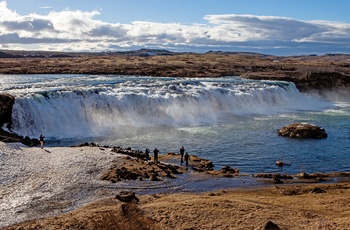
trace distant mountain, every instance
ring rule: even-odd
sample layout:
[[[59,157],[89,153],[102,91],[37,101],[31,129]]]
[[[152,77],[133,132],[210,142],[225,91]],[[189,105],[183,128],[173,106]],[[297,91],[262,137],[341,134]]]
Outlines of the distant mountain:
[[[180,53],[172,52],[167,50],[161,49],[141,49],[137,50],[109,52],[65,52],[43,51],[24,51],[10,50],[6,50],[0,51],[0,58],[24,58],[22,57],[29,58],[27,57],[34,58],[49,58],[66,57],[70,57],[93,56],[140,56],[147,57],[145,56],[170,55],[178,54]]]
[[[0,58],[15,58],[18,56],[10,54],[3,52],[0,51]]]
[[[8,50],[0,50],[0,58],[68,58],[77,57],[92,56],[96,57],[103,56],[137,56],[141,57],[160,56],[168,56],[186,54],[197,54],[194,52],[176,52],[170,51],[163,49],[151,49],[143,48],[138,50],[118,51],[96,52],[70,52],[48,51],[30,51]],[[249,52],[222,51],[209,51],[203,54],[233,55],[244,56],[249,56],[261,58],[273,58],[277,60],[287,58],[305,59],[305,60],[318,58],[341,59],[350,59],[350,54],[327,54],[319,56],[312,54],[308,55],[288,56],[278,56],[259,53]]]
[[[56,57],[68,57],[81,56],[77,53],[61,52],[39,51],[26,51],[8,50],[2,50],[4,51],[0,51],[0,58],[37,58]]]

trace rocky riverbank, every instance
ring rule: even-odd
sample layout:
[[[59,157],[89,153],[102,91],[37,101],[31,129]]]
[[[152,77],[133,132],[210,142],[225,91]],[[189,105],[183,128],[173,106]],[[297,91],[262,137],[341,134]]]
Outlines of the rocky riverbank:
[[[254,175],[261,182],[252,186],[248,175],[240,175],[237,171],[228,178],[228,168],[204,171],[200,173],[193,170],[197,163],[206,161],[195,158],[189,167],[180,164],[177,152],[159,156],[160,163],[148,163],[138,157],[129,156],[141,151],[119,148],[118,153],[112,148],[94,145],[71,147],[30,148],[18,143],[0,143],[1,164],[0,175],[0,227],[7,230],[12,229],[168,229],[200,229],[227,229],[270,229],[271,225],[282,229],[331,229],[346,229],[350,224],[346,214],[349,210],[347,205],[350,195],[349,174],[345,173],[336,175],[338,183],[315,184],[317,177],[331,182],[333,175],[321,175],[303,174],[297,175],[306,182],[313,183],[307,185],[289,181],[294,179],[280,176],[281,180],[294,185],[287,186],[266,175]],[[146,177],[124,178],[118,181],[101,180],[107,174],[114,170],[116,172],[123,167],[129,171],[150,172],[148,165],[158,174],[159,180],[153,181]],[[187,186],[196,183],[204,188],[203,192],[188,193]],[[120,199],[121,194],[128,194],[122,191],[133,191],[133,199]],[[167,170],[176,168],[179,173],[174,178],[168,176]],[[210,177],[216,178],[214,187],[210,187]],[[235,180],[240,180],[239,185],[233,186]],[[271,183],[275,186],[257,187]],[[221,185],[219,178],[227,178]],[[230,189],[224,189],[229,182],[231,184]]]
[[[192,156],[189,166],[181,165],[179,153],[171,153],[159,156],[159,162],[155,163],[152,158],[148,161],[144,160],[142,151],[114,147],[100,146],[92,143],[71,147],[49,147],[42,149],[35,147],[28,147],[20,143],[6,143],[0,142],[0,157],[1,161],[0,170],[0,195],[1,199],[0,206],[0,228],[15,223],[33,219],[48,217],[73,210],[93,201],[115,195],[124,190],[131,190],[137,193],[147,194],[182,192],[188,189],[186,184],[198,181],[204,182],[212,177],[240,176],[238,171],[230,170],[212,170],[213,163],[207,160]],[[204,190],[211,189],[203,187]],[[221,185],[216,185],[217,189]]]

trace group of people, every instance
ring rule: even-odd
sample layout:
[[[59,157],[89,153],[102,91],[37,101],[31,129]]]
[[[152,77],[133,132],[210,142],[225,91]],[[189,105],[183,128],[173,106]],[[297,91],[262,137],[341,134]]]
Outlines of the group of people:
[[[159,151],[156,147],[153,151],[154,157],[154,162],[157,162],[155,163],[159,162],[158,157]],[[147,163],[150,159],[150,155],[149,157],[150,151],[148,148],[145,150],[146,158]]]
[[[188,166],[188,162],[190,159],[190,157],[188,153],[186,152],[185,154],[185,148],[182,146],[180,149],[181,162],[181,166],[184,161],[186,162],[186,166]]]
[[[189,153],[188,155],[187,151],[185,154],[185,148],[182,146],[180,149],[180,154],[181,160],[180,158],[181,166],[185,160],[186,167],[187,165],[188,167],[188,163],[190,159]],[[160,161],[158,159],[159,151],[156,147],[153,151],[154,157],[154,162],[157,163]],[[145,150],[146,158],[147,163],[150,159],[150,150],[148,148]]]
[[[189,153],[188,155],[187,151],[185,154],[185,148],[182,146],[180,149],[180,154],[181,160],[180,158],[181,166],[185,160],[186,167],[187,165],[188,167],[188,163],[190,159]],[[159,151],[156,147],[153,151],[154,157],[154,162],[157,163],[159,162],[158,158],[159,152]],[[43,149],[44,142],[44,138],[46,138],[41,134],[39,138],[41,147]],[[147,163],[150,159],[149,153],[150,155],[150,150],[148,148],[145,150],[146,158]]]
[[[155,163],[159,162],[158,157],[159,151],[156,147],[153,151],[154,157],[154,161]],[[150,152],[150,150],[148,148],[145,150],[146,158],[147,163],[150,159],[150,154],[149,156]]]

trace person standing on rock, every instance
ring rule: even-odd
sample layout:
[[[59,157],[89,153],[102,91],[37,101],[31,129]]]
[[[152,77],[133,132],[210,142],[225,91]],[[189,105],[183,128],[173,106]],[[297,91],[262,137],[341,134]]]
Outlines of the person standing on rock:
[[[183,163],[183,159],[185,151],[185,148],[182,146],[180,149],[181,163],[182,164]]]
[[[149,161],[149,155],[150,151],[147,147],[145,151],[146,159],[146,163],[150,162]]]
[[[154,162],[157,163],[158,161],[158,155],[159,151],[156,147],[153,152],[154,154]]]
[[[190,157],[188,153],[186,152],[184,156],[184,159],[186,163],[186,166],[188,166],[188,162],[190,159]]]
[[[44,142],[44,138],[46,138],[41,134],[39,138],[41,149],[43,149]]]

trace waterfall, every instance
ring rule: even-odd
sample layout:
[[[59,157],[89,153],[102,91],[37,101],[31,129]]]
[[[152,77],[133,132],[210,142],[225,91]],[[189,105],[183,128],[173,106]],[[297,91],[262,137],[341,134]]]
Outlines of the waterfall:
[[[90,79],[87,83],[71,84],[72,80],[63,80],[70,83],[59,87],[50,81],[50,86],[39,86],[40,90],[32,91],[28,93],[21,93],[16,96],[12,117],[13,123],[13,131],[19,134],[35,137],[43,133],[47,136],[58,138],[90,137],[109,135],[134,128],[140,128],[156,126],[172,126],[179,127],[184,126],[199,125],[203,123],[215,123],[223,114],[235,116],[267,115],[304,110],[319,109],[324,105],[315,98],[300,93],[292,82],[242,80],[237,78],[204,79],[164,78],[126,78],[114,77],[114,79],[103,76],[95,79]]]

